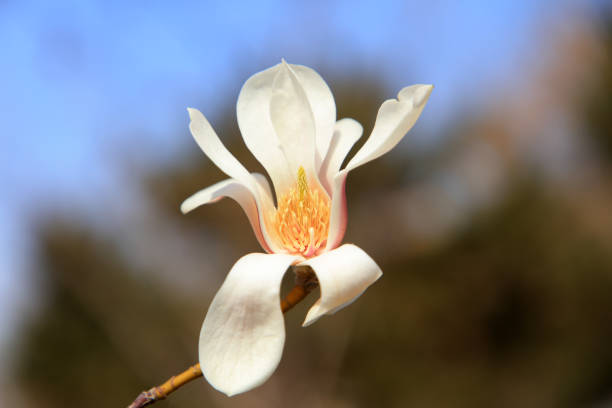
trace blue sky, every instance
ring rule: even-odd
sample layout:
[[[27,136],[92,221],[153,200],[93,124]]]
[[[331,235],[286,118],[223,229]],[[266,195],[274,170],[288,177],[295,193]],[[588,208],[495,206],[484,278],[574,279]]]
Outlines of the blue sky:
[[[538,40],[538,26],[576,1],[429,1],[388,1],[366,2],[344,1],[173,2],[163,1],[5,1],[0,3],[0,138],[0,180],[3,192],[0,202],[0,310],[7,310],[28,291],[29,229],[31,215],[58,204],[96,207],[127,186],[123,185],[116,157],[124,155],[150,164],[173,160],[189,144],[185,106],[196,106],[214,121],[220,107],[234,103],[241,85],[250,74],[279,62],[281,58],[338,76],[352,71],[366,72],[384,79],[392,93],[413,82],[430,83],[437,85],[422,124],[434,134],[463,109],[482,102],[493,87],[519,81],[525,55]],[[0,314],[0,328],[10,320],[9,314]]]

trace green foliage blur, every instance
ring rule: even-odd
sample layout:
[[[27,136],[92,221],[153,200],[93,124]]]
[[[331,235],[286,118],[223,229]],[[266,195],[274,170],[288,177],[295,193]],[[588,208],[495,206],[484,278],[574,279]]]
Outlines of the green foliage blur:
[[[512,146],[507,116],[475,111],[446,130],[448,142],[433,149],[411,152],[404,146],[350,174],[348,181],[349,226],[345,242],[355,242],[378,262],[385,275],[352,306],[305,329],[299,326],[316,293],[286,316],[287,341],[282,362],[273,377],[260,388],[228,400],[201,379],[182,388],[157,407],[580,407],[612,405],[612,114],[612,28],[608,25],[598,52],[602,56],[589,72],[589,81],[566,101],[581,126],[581,142],[591,150],[589,175],[572,182],[545,177]],[[232,263],[245,253],[260,251],[244,215],[236,204],[227,199],[183,217],[177,207],[189,194],[224,178],[193,144],[182,161],[132,177],[145,196],[147,216],[128,222],[121,231],[136,231],[129,240],[118,231],[75,221],[68,210],[42,216],[37,233],[39,308],[24,325],[15,348],[14,379],[28,407],[126,407],[139,392],[161,382],[197,361],[197,337],[208,305]],[[491,172],[475,147],[484,144],[495,153],[494,167],[503,173],[503,188],[481,203],[468,209],[436,192],[442,174],[460,175],[453,166],[469,151],[478,176]],[[335,95],[339,116],[359,119],[368,135],[381,102],[394,94],[366,74],[331,79],[323,73]],[[213,124],[230,150],[252,171],[262,171],[239,137],[233,109],[228,108],[225,117]],[[460,213],[444,226],[431,208],[441,207]],[[134,240],[139,242],[140,258],[134,255]],[[176,133],[188,139],[187,125]]]

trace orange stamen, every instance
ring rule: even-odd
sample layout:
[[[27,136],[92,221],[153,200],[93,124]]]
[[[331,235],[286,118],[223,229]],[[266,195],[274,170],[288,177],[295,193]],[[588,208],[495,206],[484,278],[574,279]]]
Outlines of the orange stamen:
[[[329,230],[330,208],[330,201],[326,194],[317,187],[311,188],[308,183],[304,169],[300,165],[296,185],[279,199],[278,207],[274,216],[274,224],[276,232],[282,246],[290,253],[299,253],[306,257],[312,256],[326,243]]]

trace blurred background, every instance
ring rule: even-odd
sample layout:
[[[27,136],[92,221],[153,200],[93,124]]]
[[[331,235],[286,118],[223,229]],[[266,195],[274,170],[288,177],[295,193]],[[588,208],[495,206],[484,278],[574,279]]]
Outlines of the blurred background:
[[[251,171],[261,169],[242,143],[236,124],[235,103],[241,86],[250,75],[281,61],[313,67],[324,77],[335,95],[339,118],[354,117],[364,125],[366,140],[380,104],[409,83],[433,83],[436,87],[418,124],[392,153],[350,173],[347,184],[349,220],[346,242],[355,242],[375,259],[386,274],[353,305],[304,329],[300,324],[316,293],[286,315],[287,343],[278,371],[260,389],[229,399],[201,380],[189,384],[156,407],[612,407],[612,10],[606,1],[453,1],[303,2],[20,1],[0,0],[0,186],[0,405],[6,407],[126,407],[140,391],[160,383],[196,361],[199,330],[210,301],[234,262],[245,253],[261,251],[238,204],[227,199],[183,217],[177,208],[188,195],[225,177],[199,150],[189,134],[186,106],[197,107],[207,116],[226,145]]]

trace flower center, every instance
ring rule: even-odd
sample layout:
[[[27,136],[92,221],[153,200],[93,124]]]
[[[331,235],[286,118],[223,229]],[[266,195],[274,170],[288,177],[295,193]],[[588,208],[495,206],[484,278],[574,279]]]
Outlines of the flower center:
[[[291,253],[299,253],[306,257],[313,256],[319,248],[326,243],[329,230],[330,208],[330,201],[326,194],[317,187],[310,189],[304,169],[299,166],[296,185],[279,199],[278,207],[274,216],[274,226],[282,246]]]

